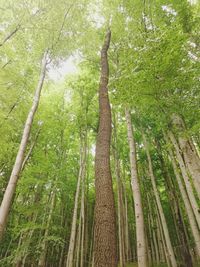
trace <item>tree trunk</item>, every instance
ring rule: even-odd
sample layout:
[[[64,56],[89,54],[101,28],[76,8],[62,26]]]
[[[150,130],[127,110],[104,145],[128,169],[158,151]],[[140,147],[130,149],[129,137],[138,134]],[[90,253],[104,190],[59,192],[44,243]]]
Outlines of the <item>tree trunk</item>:
[[[181,178],[179,172],[176,162],[175,158],[171,149],[172,148],[168,148],[169,154],[173,168],[181,195],[185,208],[188,218],[191,229],[195,243],[195,251],[199,259],[200,257],[200,236],[197,224],[196,223],[195,217],[193,213],[192,208],[191,206]],[[166,142],[168,142],[168,140],[166,137]]]
[[[42,61],[40,76],[38,84],[36,89],[34,98],[32,106],[30,110],[25,124],[23,133],[21,141],[14,166],[5,192],[4,195],[1,205],[0,210],[0,239],[2,238],[6,225],[7,218],[8,216],[12,201],[16,188],[18,179],[22,166],[26,149],[34,117],[35,114],[37,110],[39,104],[40,96],[44,81],[46,72],[47,58],[47,52],[45,52]]]
[[[24,169],[26,165],[26,164],[31,156],[32,153],[35,146],[37,142],[37,140],[39,136],[41,129],[40,127],[37,132],[34,140],[33,143],[32,143],[30,148],[26,156],[23,161],[21,169],[21,171],[22,173]]]
[[[115,164],[115,170],[117,182],[117,200],[118,220],[118,225],[119,253],[120,267],[125,267],[125,246],[124,239],[125,235],[124,230],[124,219],[123,215],[124,211],[123,198],[122,184],[121,177],[120,162],[118,148],[117,129],[115,114],[113,114],[114,132],[113,138],[114,140],[114,147],[113,152]]]
[[[143,212],[141,195],[139,181],[138,177],[137,164],[136,151],[136,147],[133,135],[133,131],[131,121],[131,117],[130,112],[127,108],[125,111],[126,115],[128,138],[130,153],[131,176],[131,182],[134,201],[135,210],[136,228],[137,250],[138,263],[138,267],[146,267],[148,266],[147,253],[146,243],[145,232],[144,217]]]
[[[172,132],[168,132],[169,137],[175,149],[176,153],[177,160],[178,160],[182,175],[185,185],[189,200],[191,205],[197,222],[199,228],[200,230],[200,219],[199,208],[196,200],[194,194],[193,189],[191,184],[190,179],[188,176],[183,159],[182,160],[182,155],[180,154],[179,147],[174,136]]]
[[[177,189],[174,185],[173,181],[166,166],[165,162],[161,148],[160,142],[156,139],[156,144],[158,152],[158,156],[160,160],[161,168],[165,183],[167,193],[170,205],[173,218],[177,236],[179,244],[178,248],[180,255],[182,258],[187,267],[192,267],[192,259],[189,250],[187,240],[184,229],[183,222],[181,214],[180,206],[179,197],[177,194]]]
[[[167,224],[163,210],[160,199],[159,194],[157,189],[154,175],[153,170],[152,163],[149,151],[148,146],[145,135],[143,133],[143,137],[144,145],[146,151],[148,162],[149,176],[150,176],[156,201],[157,206],[163,229],[164,236],[165,238],[168,255],[172,267],[177,267],[177,264],[175,256],[171,242],[168,229]]]
[[[71,230],[70,241],[69,245],[67,258],[66,267],[72,267],[73,265],[74,256],[74,252],[76,233],[77,217],[78,209],[78,205],[79,197],[80,193],[81,181],[85,175],[86,159],[86,150],[87,150],[85,142],[82,146],[82,140],[81,142],[81,147],[80,166],[79,174],[78,178],[77,185],[75,197],[74,208],[72,222]]]
[[[125,223],[125,251],[126,261],[129,261],[130,256],[128,255],[130,254],[129,251],[130,251],[129,248],[129,232],[128,217],[128,207],[127,194],[124,186],[124,194],[125,208],[125,212],[124,216],[125,221],[124,225]]]
[[[174,114],[172,117],[172,121],[174,126],[179,130],[178,137],[178,139],[179,145],[183,154],[184,161],[191,175],[195,189],[198,195],[198,196],[200,200],[200,161],[197,153],[195,148],[192,144],[192,141],[185,135],[186,128],[182,119],[180,116]]]
[[[82,182],[82,188],[81,205],[81,248],[80,263],[80,267],[84,267],[84,260],[85,250],[84,246],[85,236],[85,180],[84,178],[86,177],[83,177]]]
[[[41,246],[41,252],[38,264],[38,267],[45,267],[46,263],[47,246],[47,239],[49,234],[50,226],[52,218],[54,207],[55,205],[56,195],[54,187],[53,190],[51,194],[52,195],[51,200],[50,208],[48,216],[47,223],[44,235]]]
[[[95,167],[95,188],[96,192],[95,215],[94,244],[94,263],[95,267],[117,267],[117,253],[116,230],[116,224],[114,198],[112,183],[112,179],[110,167],[110,153],[111,131],[111,111],[108,94],[108,87],[107,89],[109,74],[109,69],[107,56],[107,52],[109,48],[111,34],[110,29],[106,35],[105,42],[101,51],[101,75],[99,89],[99,127],[96,144]]]

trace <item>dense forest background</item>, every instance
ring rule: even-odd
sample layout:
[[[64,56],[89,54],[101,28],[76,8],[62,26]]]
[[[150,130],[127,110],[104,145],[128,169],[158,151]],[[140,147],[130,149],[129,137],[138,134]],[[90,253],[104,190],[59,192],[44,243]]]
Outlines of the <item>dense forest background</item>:
[[[200,1],[174,0],[32,0],[0,0],[0,201],[0,266],[5,267],[63,267],[115,267],[119,266],[158,267],[199,267],[200,251],[200,47]]]

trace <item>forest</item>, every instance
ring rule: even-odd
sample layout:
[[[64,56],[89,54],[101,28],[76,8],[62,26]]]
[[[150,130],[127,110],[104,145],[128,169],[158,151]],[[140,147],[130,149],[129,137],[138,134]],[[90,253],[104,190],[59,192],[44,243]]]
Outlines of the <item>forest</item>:
[[[0,0],[0,267],[200,267],[200,0]]]

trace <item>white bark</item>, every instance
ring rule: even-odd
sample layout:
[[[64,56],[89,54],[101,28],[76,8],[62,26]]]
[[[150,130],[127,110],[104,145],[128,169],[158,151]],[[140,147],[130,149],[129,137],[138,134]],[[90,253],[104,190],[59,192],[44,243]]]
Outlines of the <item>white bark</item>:
[[[176,178],[181,195],[185,208],[188,218],[193,236],[195,243],[195,251],[198,257],[200,257],[200,234],[196,222],[193,211],[189,201],[188,196],[186,192],[180,176],[178,168],[176,162],[175,158],[171,149],[169,148],[168,147],[169,154],[173,168]],[[167,137],[166,140],[167,141],[168,141]]]
[[[179,147],[175,138],[172,132],[171,133],[169,130],[168,135],[175,149],[177,160],[178,160],[182,175],[185,185],[188,197],[194,213],[199,229],[200,229],[200,219],[199,208],[193,192],[193,189],[191,184],[190,179],[188,176],[185,165],[179,150]]]
[[[67,258],[66,267],[71,267],[73,266],[74,254],[75,242],[76,234],[77,216],[78,208],[78,204],[80,192],[81,181],[85,175],[85,170],[86,150],[86,146],[84,145],[81,149],[80,168],[78,178],[76,191],[75,198],[73,215],[72,222],[70,240],[69,245]]]
[[[173,267],[177,267],[177,264],[175,256],[171,242],[168,229],[167,224],[163,210],[160,199],[156,184],[154,175],[153,170],[152,163],[148,146],[145,135],[143,133],[143,139],[146,152],[147,156],[148,162],[149,175],[151,180],[152,185],[154,194],[155,196],[157,206],[159,213],[160,219],[162,224],[163,232],[165,239],[167,251],[168,252],[167,255],[172,266]]]
[[[13,168],[3,199],[1,204],[0,211],[0,238],[2,237],[6,226],[6,223],[9,212],[12,202],[13,196],[15,192],[19,175],[21,170],[27,145],[35,113],[36,113],[39,104],[40,96],[44,81],[46,72],[47,58],[47,52],[45,52],[42,61],[40,76],[38,84],[36,89],[34,98],[32,106],[28,114],[25,124],[21,141],[19,148]]]
[[[148,267],[147,252],[145,233],[144,218],[143,212],[141,195],[139,182],[138,178],[137,167],[136,150],[136,146],[134,141],[133,132],[131,121],[131,117],[130,112],[127,108],[125,112],[126,114],[127,130],[128,134],[128,138],[130,153],[131,176],[131,182],[133,194],[135,210],[136,228],[137,247],[138,267]]]
[[[179,130],[178,137],[178,141],[181,151],[182,151],[185,164],[188,169],[190,174],[193,181],[194,186],[200,200],[200,160],[197,153],[195,148],[191,140],[186,136],[185,131],[186,133],[186,128],[183,121],[181,117],[175,114],[172,117],[172,121],[174,126]]]

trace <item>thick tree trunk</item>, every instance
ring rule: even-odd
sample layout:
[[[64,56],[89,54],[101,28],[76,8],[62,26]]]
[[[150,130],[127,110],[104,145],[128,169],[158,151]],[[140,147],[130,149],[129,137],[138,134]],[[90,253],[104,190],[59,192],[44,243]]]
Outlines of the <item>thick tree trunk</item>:
[[[140,188],[138,176],[137,165],[136,151],[136,147],[133,135],[133,131],[131,121],[131,117],[130,112],[127,108],[125,112],[126,114],[127,130],[128,134],[128,138],[130,153],[131,176],[131,182],[133,194],[135,210],[136,228],[137,250],[138,263],[138,267],[148,267],[147,252],[145,233],[144,217],[143,213],[142,202]]]
[[[171,242],[168,229],[167,224],[163,210],[160,199],[159,194],[157,189],[154,175],[153,170],[152,163],[148,146],[145,135],[143,133],[143,139],[145,148],[147,155],[149,170],[149,174],[153,188],[154,193],[156,201],[157,206],[159,213],[163,229],[163,231],[166,243],[167,251],[168,252],[167,254],[169,258],[170,264],[171,262],[172,267],[177,267],[177,264],[175,256]]]
[[[45,52],[42,61],[40,76],[38,84],[36,89],[34,98],[33,103],[28,115],[24,128],[23,134],[19,148],[14,166],[5,192],[4,195],[1,205],[0,210],[0,239],[2,238],[4,230],[5,230],[7,218],[8,216],[12,201],[16,188],[18,179],[22,166],[26,149],[34,117],[35,114],[37,110],[39,104],[40,96],[43,85],[44,79],[45,79],[47,60],[47,52]]]
[[[109,74],[109,69],[107,56],[107,52],[109,48],[111,33],[109,29],[106,36],[104,44],[101,51],[101,75],[99,89],[99,104],[100,112],[99,120],[100,118],[96,145],[95,166],[95,186],[96,192],[95,215],[94,244],[94,263],[95,267],[117,267],[117,252],[116,229],[116,220],[113,189],[112,186],[112,179],[110,167],[110,153],[111,131],[111,111],[108,94],[108,87],[107,89]]]

